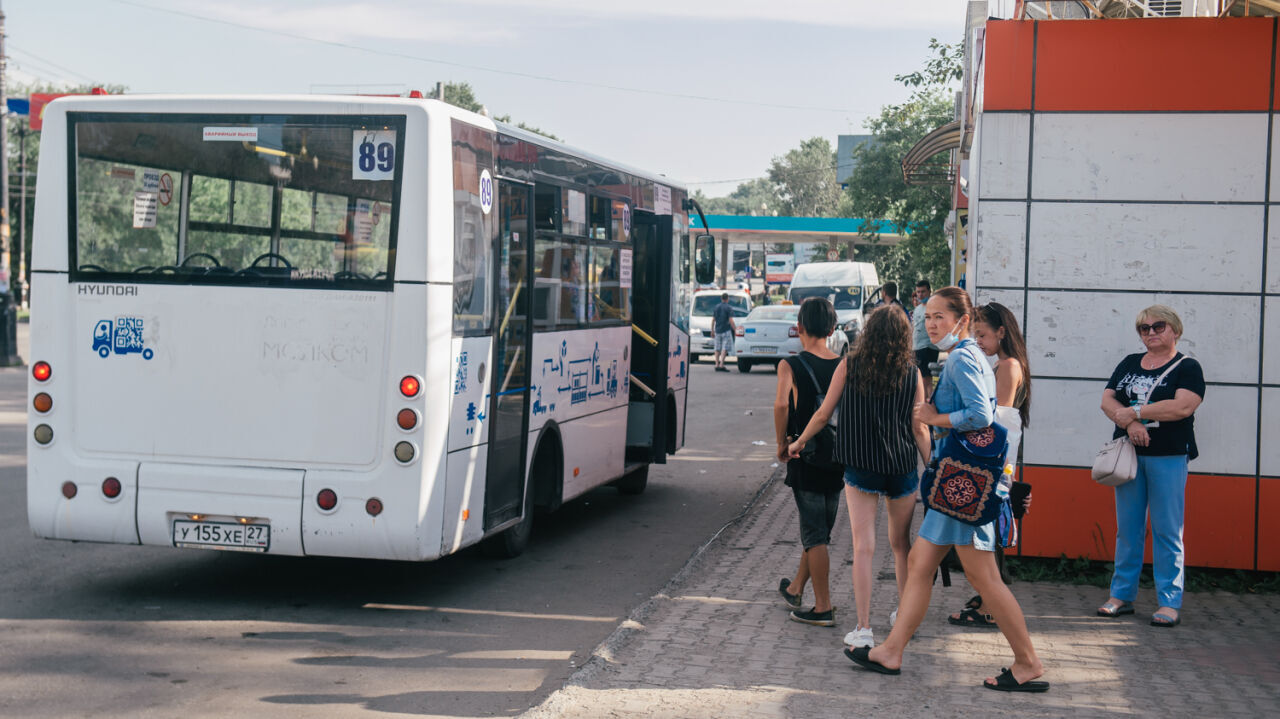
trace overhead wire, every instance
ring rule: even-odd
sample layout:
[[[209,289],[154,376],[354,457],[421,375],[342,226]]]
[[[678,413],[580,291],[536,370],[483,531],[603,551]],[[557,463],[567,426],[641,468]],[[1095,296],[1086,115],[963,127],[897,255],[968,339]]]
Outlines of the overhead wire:
[[[130,0],[109,0],[115,3],[222,25],[372,54],[533,80],[569,85],[683,99],[779,109],[825,112],[852,113],[862,115],[871,114],[851,109],[764,102],[626,86],[582,80],[578,80],[465,63],[370,47],[266,28]]]

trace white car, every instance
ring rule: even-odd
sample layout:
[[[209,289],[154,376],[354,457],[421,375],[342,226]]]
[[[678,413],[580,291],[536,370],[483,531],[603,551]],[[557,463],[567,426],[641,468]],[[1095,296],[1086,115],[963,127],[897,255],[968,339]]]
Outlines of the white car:
[[[735,352],[739,372],[749,372],[755,364],[771,363],[775,369],[779,362],[787,357],[799,354],[803,349],[797,324],[799,309],[798,305],[773,305],[756,307],[745,319],[738,322],[735,343]],[[848,350],[849,344],[847,336],[838,326],[827,340],[827,347],[837,355],[842,355]]]
[[[752,307],[750,295],[746,291],[713,289],[699,291],[694,294],[691,322],[691,334],[690,363],[696,363],[701,354],[712,354],[714,349],[713,312],[719,304],[723,293],[728,293],[735,323],[739,322],[748,315]]]

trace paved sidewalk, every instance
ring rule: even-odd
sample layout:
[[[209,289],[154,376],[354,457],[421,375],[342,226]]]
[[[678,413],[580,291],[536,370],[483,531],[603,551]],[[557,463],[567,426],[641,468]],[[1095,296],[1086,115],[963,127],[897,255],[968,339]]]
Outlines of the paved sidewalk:
[[[860,670],[842,655],[842,637],[855,626],[850,575],[851,542],[846,511],[842,507],[831,549],[833,601],[837,605],[837,628],[819,628],[792,622],[776,593],[778,578],[792,575],[800,549],[796,511],[788,488],[777,480],[767,487],[742,521],[726,530],[658,595],[637,609],[563,688],[524,715],[530,719],[570,717],[856,717],[1092,716],[1119,715],[1171,717],[1274,716],[1280,709],[1280,597],[1203,593],[1186,595],[1183,625],[1171,630],[1148,626],[1155,607],[1153,589],[1140,592],[1137,615],[1110,621],[1093,615],[1106,596],[1105,589],[1051,584],[1013,584],[1052,687],[1046,695],[998,694],[980,687],[983,678],[1010,664],[1012,656],[997,630],[954,627],[944,619],[974,593],[959,573],[950,589],[935,585],[929,613],[905,655],[902,676],[887,677]],[[878,642],[886,636],[896,595],[882,509],[879,520],[872,622]]]

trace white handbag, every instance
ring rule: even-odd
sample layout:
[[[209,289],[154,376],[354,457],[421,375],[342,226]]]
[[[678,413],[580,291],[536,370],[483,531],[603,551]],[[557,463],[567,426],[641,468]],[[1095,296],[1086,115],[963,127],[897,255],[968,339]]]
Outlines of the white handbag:
[[[1136,479],[1137,469],[1137,456],[1135,448],[1127,436],[1123,436],[1105,443],[1096,455],[1092,468],[1092,479],[1101,485],[1115,487]],[[1180,359],[1169,367],[1158,377],[1148,393],[1138,405],[1143,407],[1148,403],[1150,396],[1170,372],[1180,364],[1183,359]]]
[[[1092,479],[1101,485],[1115,487],[1126,483],[1136,478],[1137,468],[1137,457],[1135,449],[1128,437],[1126,436],[1106,442],[1096,456],[1092,468]]]

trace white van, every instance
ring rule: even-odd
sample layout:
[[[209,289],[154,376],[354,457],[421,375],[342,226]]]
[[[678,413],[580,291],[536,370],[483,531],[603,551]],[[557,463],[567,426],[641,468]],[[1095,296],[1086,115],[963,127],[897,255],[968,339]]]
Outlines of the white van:
[[[716,306],[720,304],[722,294],[728,293],[733,316],[736,322],[747,316],[753,307],[750,295],[746,290],[724,290],[698,290],[694,296],[692,309],[690,339],[690,364],[696,363],[701,354],[712,354],[714,350],[713,314]]]
[[[856,337],[863,322],[864,314],[863,308],[879,285],[877,273],[874,264],[865,262],[822,262],[796,265],[787,298],[796,305],[810,297],[825,297],[832,302],[836,310],[839,324],[851,341]]]

